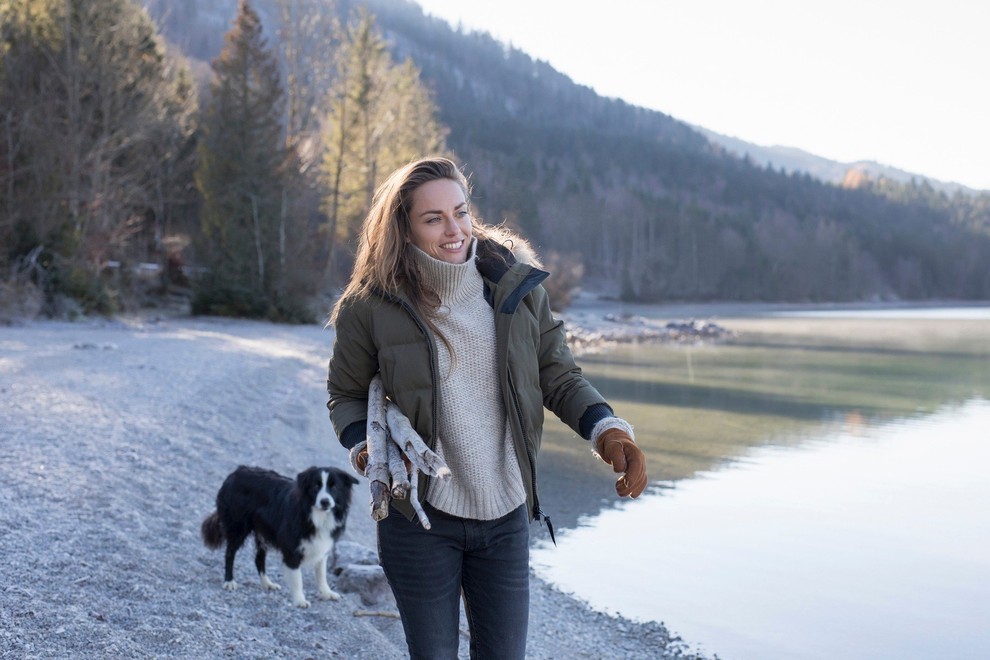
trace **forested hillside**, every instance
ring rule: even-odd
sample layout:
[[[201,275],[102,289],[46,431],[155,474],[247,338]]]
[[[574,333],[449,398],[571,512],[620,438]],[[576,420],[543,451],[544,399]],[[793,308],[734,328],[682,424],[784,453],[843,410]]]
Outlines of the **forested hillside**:
[[[158,265],[159,295],[189,286],[200,312],[304,319],[307,299],[332,292],[346,276],[354,234],[377,179],[418,153],[443,152],[464,163],[473,180],[476,210],[489,222],[507,221],[525,233],[560,270],[583,272],[598,285],[631,300],[763,300],[988,299],[990,291],[990,194],[945,193],[920,179],[904,183],[851,171],[839,185],[761,165],[712,144],[704,135],[670,116],[599,96],[548,66],[484,34],[459,32],[406,0],[170,0],[134,0],[0,0],[0,299],[22,286],[42,290],[50,312],[59,295],[82,301],[84,310],[111,311],[134,299],[136,273],[148,262]]]
[[[359,6],[370,6],[396,59],[412,58],[433,90],[443,123],[449,128],[448,145],[474,174],[476,204],[488,221],[507,221],[521,228],[543,249],[577,256],[588,275],[604,278],[624,297],[638,299],[840,300],[990,297],[990,227],[990,195],[946,195],[924,182],[900,184],[890,180],[853,177],[840,186],[759,166],[712,145],[700,132],[664,114],[601,97],[541,62],[484,34],[459,32],[406,0],[338,0],[335,9],[343,15]]]
[[[369,0],[398,55],[413,57],[435,90],[443,119],[451,129],[449,144],[475,171],[481,204],[490,218],[516,221],[542,246],[581,255],[588,272],[614,279],[626,297],[649,299],[841,300],[878,298],[987,298],[990,292],[990,195],[948,197],[924,183],[903,185],[883,180],[853,179],[838,188],[803,175],[788,175],[752,164],[715,148],[699,133],[665,115],[597,96],[545,65],[482,34],[460,34],[439,21],[425,18],[412,2]]]
[[[107,313],[175,298],[190,301],[193,313],[262,317],[287,321],[311,321],[324,313],[328,297],[347,274],[353,238],[381,176],[422,153],[447,152],[435,105],[412,60],[395,62],[368,11],[353,12],[339,19],[322,0],[275,0],[256,9],[254,1],[220,2],[206,8],[187,2],[155,4],[155,20],[135,0],[0,0],[0,191],[0,320],[11,315]],[[161,37],[160,24],[186,43],[219,50],[206,61],[188,57]]]

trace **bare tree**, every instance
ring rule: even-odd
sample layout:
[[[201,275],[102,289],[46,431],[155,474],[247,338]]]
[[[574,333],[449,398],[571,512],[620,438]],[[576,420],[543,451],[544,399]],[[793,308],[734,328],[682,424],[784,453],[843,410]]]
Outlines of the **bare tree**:
[[[3,181],[7,193],[2,225],[25,253],[41,244],[47,257],[42,259],[64,293],[83,298],[84,305],[109,312],[110,301],[98,276],[107,261],[128,259],[131,240],[152,211],[168,194],[171,183],[162,179],[162,160],[177,152],[164,145],[170,139],[181,142],[190,138],[194,103],[179,98],[183,93],[177,83],[181,62],[169,59],[152,23],[142,8],[126,0],[3,0],[4,17],[0,95],[0,114],[5,143]]]
[[[275,0],[279,12],[278,47],[283,67],[286,104],[286,142],[291,148],[318,135],[321,114],[319,105],[323,102],[332,80],[334,54],[338,44],[339,27],[334,0]],[[304,145],[299,151],[307,152]]]
[[[420,81],[419,70],[409,61],[397,65],[387,51],[385,42],[376,30],[373,16],[363,11],[344,27],[335,59],[335,77],[327,97],[327,112],[324,119],[324,146],[323,171],[329,194],[325,204],[328,238],[332,246],[353,239],[371,202],[374,190],[382,177],[395,168],[419,156],[443,152],[446,130],[437,120],[438,110],[429,92]],[[334,264],[331,258],[327,265],[327,275],[332,277]]]

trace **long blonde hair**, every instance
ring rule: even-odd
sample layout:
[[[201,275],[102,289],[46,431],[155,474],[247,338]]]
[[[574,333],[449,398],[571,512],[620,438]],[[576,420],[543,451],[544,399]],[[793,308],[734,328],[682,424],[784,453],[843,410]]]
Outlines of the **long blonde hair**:
[[[410,226],[409,216],[414,191],[425,183],[440,179],[450,179],[462,188],[466,200],[470,207],[470,186],[466,177],[451,160],[441,157],[430,157],[412,162],[394,171],[376,190],[369,212],[362,225],[354,267],[349,282],[331,311],[328,325],[334,325],[341,308],[347,301],[363,299],[376,290],[393,294],[404,291],[433,329],[432,317],[440,302],[437,293],[423,283],[409,246]],[[472,234],[481,240],[490,235],[479,220],[472,215]]]

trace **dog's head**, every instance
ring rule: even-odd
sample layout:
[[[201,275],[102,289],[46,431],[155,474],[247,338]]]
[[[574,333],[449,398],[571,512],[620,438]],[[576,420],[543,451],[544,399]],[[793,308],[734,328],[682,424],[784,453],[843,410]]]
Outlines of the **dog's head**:
[[[310,467],[297,475],[297,485],[306,501],[313,507],[323,511],[328,511],[332,509],[338,518],[345,514],[350,502],[352,486],[358,483],[357,479],[345,471],[331,467]]]

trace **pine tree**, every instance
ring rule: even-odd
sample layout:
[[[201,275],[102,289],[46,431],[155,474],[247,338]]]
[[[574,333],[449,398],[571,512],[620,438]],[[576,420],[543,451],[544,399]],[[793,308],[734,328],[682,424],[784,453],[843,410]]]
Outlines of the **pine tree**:
[[[288,289],[286,272],[289,262],[290,242],[296,243],[302,238],[292,230],[286,202],[290,181],[290,154],[285,147],[281,122],[284,100],[277,61],[264,39],[260,19],[246,0],[241,0],[234,25],[226,36],[224,49],[212,65],[215,74],[209,104],[204,113],[197,184],[203,198],[201,221],[207,243],[208,273],[199,284],[193,310],[201,313],[298,318],[302,308],[302,292]]]

